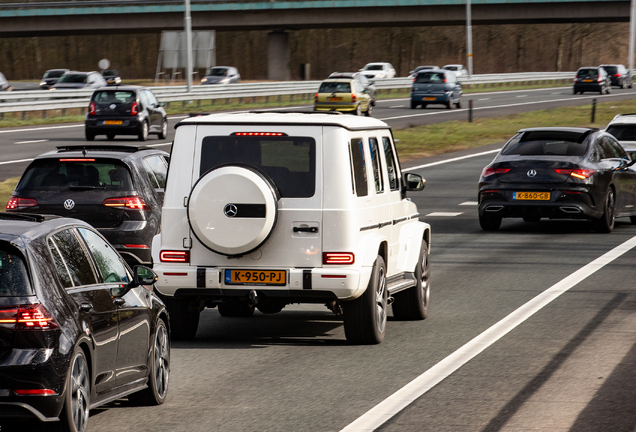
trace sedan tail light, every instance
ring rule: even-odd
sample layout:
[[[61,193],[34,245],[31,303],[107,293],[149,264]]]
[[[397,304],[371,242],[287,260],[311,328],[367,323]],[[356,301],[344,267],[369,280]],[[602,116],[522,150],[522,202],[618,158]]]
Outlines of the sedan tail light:
[[[14,196],[11,196],[6,206],[6,210],[18,210],[26,208],[35,206],[38,204],[35,199],[18,197]]]
[[[131,210],[149,211],[150,207],[146,204],[142,197],[134,195],[136,196],[130,196],[113,198],[109,198],[103,201],[103,205],[110,207],[122,207]]]
[[[482,173],[482,177],[486,177],[498,174],[503,174],[508,172],[512,169],[508,168],[499,168],[487,167],[483,169]]]
[[[138,106],[137,102],[134,102],[131,109],[131,114],[132,116],[136,116],[138,113]]]
[[[595,170],[589,169],[555,169],[554,171],[559,174],[568,175],[580,179],[586,179],[592,176],[595,172]]]
[[[59,327],[56,321],[42,304],[34,304],[30,305],[23,305],[0,309],[0,326],[5,327],[10,327],[16,330],[47,330],[56,329]]]

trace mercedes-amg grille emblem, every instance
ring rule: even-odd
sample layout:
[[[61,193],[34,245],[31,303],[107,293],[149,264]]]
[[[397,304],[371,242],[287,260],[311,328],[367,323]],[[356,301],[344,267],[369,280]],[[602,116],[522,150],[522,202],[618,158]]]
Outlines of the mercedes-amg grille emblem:
[[[533,178],[531,177],[535,177],[537,174],[536,170],[532,169],[527,172],[527,176]]]
[[[236,216],[238,211],[237,206],[234,204],[227,204],[224,209],[224,214],[228,217],[232,218]]]
[[[72,199],[68,199],[64,201],[64,205],[65,209],[70,210],[74,208],[75,204],[75,203]]]

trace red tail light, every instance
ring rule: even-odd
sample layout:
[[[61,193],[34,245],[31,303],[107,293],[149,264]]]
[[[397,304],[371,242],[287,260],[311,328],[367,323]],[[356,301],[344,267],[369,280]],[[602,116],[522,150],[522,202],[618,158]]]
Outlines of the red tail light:
[[[619,73],[612,75],[615,77],[619,77],[623,76]]]
[[[352,94],[351,100],[353,103],[357,102],[357,96],[354,94]]]
[[[131,109],[131,115],[136,116],[138,113],[138,106],[137,102],[134,102]]]
[[[316,103],[317,101],[318,103],[318,93],[316,93],[314,97]]]
[[[103,201],[103,205],[110,207],[123,207],[132,210],[148,211],[151,209],[140,196],[126,196],[128,197],[110,198]]]
[[[603,80],[601,76],[600,76],[597,78],[597,82],[602,82]]]
[[[23,305],[11,308],[0,309],[0,325],[4,327],[8,326],[12,327],[16,330],[44,330],[57,329],[58,325],[45,307],[41,304],[35,304],[31,305]]]
[[[323,265],[336,264],[347,265],[354,264],[355,260],[355,256],[354,253],[348,252],[335,252],[337,253],[329,252],[323,252]]]
[[[89,106],[89,113],[90,115],[94,115],[96,112],[96,106],[94,102],[91,102]]]
[[[160,262],[185,263],[189,263],[189,251],[183,251],[185,250],[177,251],[172,251],[166,250],[160,252]]]
[[[501,174],[509,172],[512,169],[508,168],[499,168],[487,167],[483,169],[482,173],[482,177],[486,177],[491,176],[497,174]]]
[[[18,210],[26,208],[35,206],[38,204],[35,199],[18,197],[14,196],[11,196],[6,206],[6,210]]]
[[[595,170],[589,169],[555,169],[554,171],[558,173],[558,174],[569,175],[576,178],[581,179],[586,179],[592,176],[595,172]]]
[[[53,390],[49,389],[20,389],[18,390],[13,390],[13,392],[19,396],[53,396],[58,394]]]

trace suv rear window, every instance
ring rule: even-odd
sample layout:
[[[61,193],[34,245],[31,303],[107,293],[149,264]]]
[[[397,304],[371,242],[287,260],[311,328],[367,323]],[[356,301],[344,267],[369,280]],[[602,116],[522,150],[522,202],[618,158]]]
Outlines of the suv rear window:
[[[515,137],[506,145],[501,154],[506,155],[548,155],[571,156],[582,156],[586,153],[589,143],[586,139],[587,133],[566,132],[536,131],[534,132],[526,132]]]
[[[20,191],[29,190],[57,190],[61,188],[78,189],[102,188],[108,190],[133,190],[131,175],[127,167],[119,161],[94,159],[78,160],[72,160],[72,158],[61,158],[59,159],[46,159],[35,161],[25,172],[16,189]]]
[[[0,245],[0,296],[25,296],[32,295],[32,290],[26,266],[22,256],[15,248],[3,241]]]
[[[93,101],[100,104],[123,103],[131,103],[135,101],[136,97],[135,92],[129,91],[98,91],[93,94]]]
[[[323,82],[320,87],[318,93],[351,93],[351,86],[349,82]]]
[[[636,141],[636,125],[610,125],[605,131],[609,133],[614,136],[617,140],[622,141]]]
[[[200,175],[223,165],[234,164],[245,164],[258,169],[268,175],[278,188],[282,198],[307,198],[313,196],[315,192],[315,139],[308,137],[277,137],[255,136],[210,136],[203,139],[201,152]]]
[[[439,84],[443,83],[447,81],[446,77],[444,73],[437,73],[425,72],[421,73],[418,73],[415,83],[435,83]]]

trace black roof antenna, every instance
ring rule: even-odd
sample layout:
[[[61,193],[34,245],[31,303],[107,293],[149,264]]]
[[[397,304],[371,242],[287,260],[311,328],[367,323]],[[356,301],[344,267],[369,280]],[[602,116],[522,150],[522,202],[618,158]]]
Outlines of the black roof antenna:
[[[86,149],[87,148],[83,147],[82,152],[83,156],[86,157]]]

